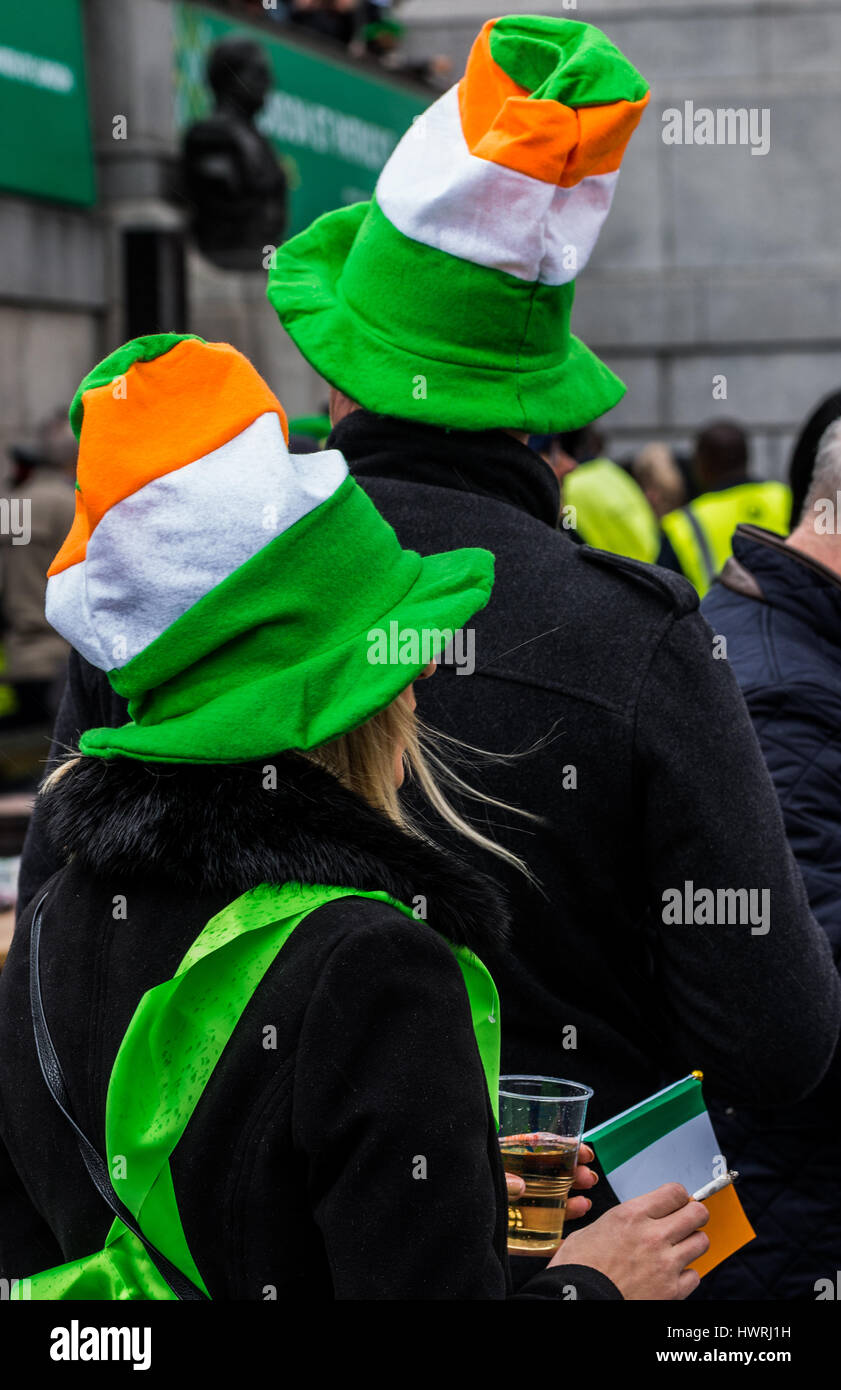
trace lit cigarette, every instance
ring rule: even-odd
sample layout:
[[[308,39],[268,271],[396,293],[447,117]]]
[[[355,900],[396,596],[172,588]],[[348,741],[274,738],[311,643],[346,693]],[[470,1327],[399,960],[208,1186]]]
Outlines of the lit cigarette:
[[[737,1171],[733,1170],[729,1170],[725,1175],[712,1181],[704,1186],[693,1194],[691,1200],[700,1202],[705,1200],[729,1185],[735,1182],[739,1175]]]

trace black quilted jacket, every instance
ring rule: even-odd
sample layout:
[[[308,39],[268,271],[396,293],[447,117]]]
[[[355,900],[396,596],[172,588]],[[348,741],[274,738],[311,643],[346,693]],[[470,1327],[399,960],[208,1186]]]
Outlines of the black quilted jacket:
[[[741,687],[778,794],[788,837],[803,876],[813,912],[829,939],[837,966],[841,966],[841,579],[758,527],[743,526],[735,533],[733,558],[703,603],[703,611],[715,630],[727,637],[729,661]],[[730,1105],[716,1115],[716,1129],[730,1161],[741,1171],[740,1193],[759,1237],[706,1281],[703,1287],[716,1297],[814,1299],[828,1278],[834,1288],[841,1261],[841,1054],[837,1054],[831,1070],[816,1093],[805,1102],[761,1115],[744,1106]]]

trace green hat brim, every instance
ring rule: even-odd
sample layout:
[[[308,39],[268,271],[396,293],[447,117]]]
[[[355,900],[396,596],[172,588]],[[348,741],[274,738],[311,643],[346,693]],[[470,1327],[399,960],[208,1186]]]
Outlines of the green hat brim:
[[[349,254],[373,204],[359,203],[324,215],[278,250],[269,278],[267,294],[285,329],[305,358],[328,382],[371,411],[440,426],[468,430],[504,428],[543,434],[579,428],[610,410],[625,395],[625,385],[578,337],[567,335],[562,357],[532,368],[511,365],[499,350],[499,365],[489,366],[479,361],[453,361],[425,355],[411,342],[412,314],[404,302],[405,331],[399,333],[397,312],[393,336],[383,337],[343,295],[342,276]],[[498,271],[487,270],[506,291],[522,295],[532,292],[532,287]],[[434,266],[436,258],[453,263],[455,259],[433,249],[421,248],[421,254]],[[446,336],[449,307],[445,301],[440,305],[441,337]],[[377,295],[376,258],[372,257],[370,294]],[[499,348],[504,349],[504,304],[500,305]],[[413,278],[407,256],[405,294],[410,295]],[[413,255],[419,244],[403,238]],[[571,305],[573,287],[562,286]]]
[[[423,671],[430,657],[440,657],[443,637],[463,627],[488,601],[493,583],[493,555],[479,548],[467,548],[422,558],[417,578],[401,601],[351,639],[312,656],[292,667],[282,668],[282,633],[278,633],[278,668],[258,680],[227,688],[197,709],[147,725],[132,722],[121,727],[89,729],[80,740],[80,752],[105,758],[120,757],[159,762],[225,763],[261,758],[296,749],[309,750],[361,725],[391,703]],[[405,643],[408,634],[417,633],[419,649],[417,660],[405,645],[406,659],[400,657],[401,643],[393,644],[394,661],[372,662],[369,634],[375,627],[388,635],[394,622]]]

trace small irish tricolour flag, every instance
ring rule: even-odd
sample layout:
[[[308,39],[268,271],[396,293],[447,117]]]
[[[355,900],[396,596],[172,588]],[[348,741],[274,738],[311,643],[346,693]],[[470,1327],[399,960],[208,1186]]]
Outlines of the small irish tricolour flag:
[[[591,1145],[618,1200],[627,1201],[669,1182],[682,1182],[691,1196],[727,1170],[702,1096],[702,1073],[695,1072],[589,1131],[583,1138]],[[710,1239],[710,1249],[692,1265],[701,1277],[755,1237],[732,1183],[704,1200],[711,1216],[704,1229]]]

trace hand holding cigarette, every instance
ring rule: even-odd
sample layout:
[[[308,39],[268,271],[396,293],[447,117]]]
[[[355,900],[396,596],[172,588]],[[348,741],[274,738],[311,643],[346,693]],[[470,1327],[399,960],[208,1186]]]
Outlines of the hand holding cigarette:
[[[690,1200],[695,1201],[702,1202],[727,1186],[735,1182],[739,1175],[737,1170],[729,1170],[725,1175],[712,1181],[693,1193]]]

